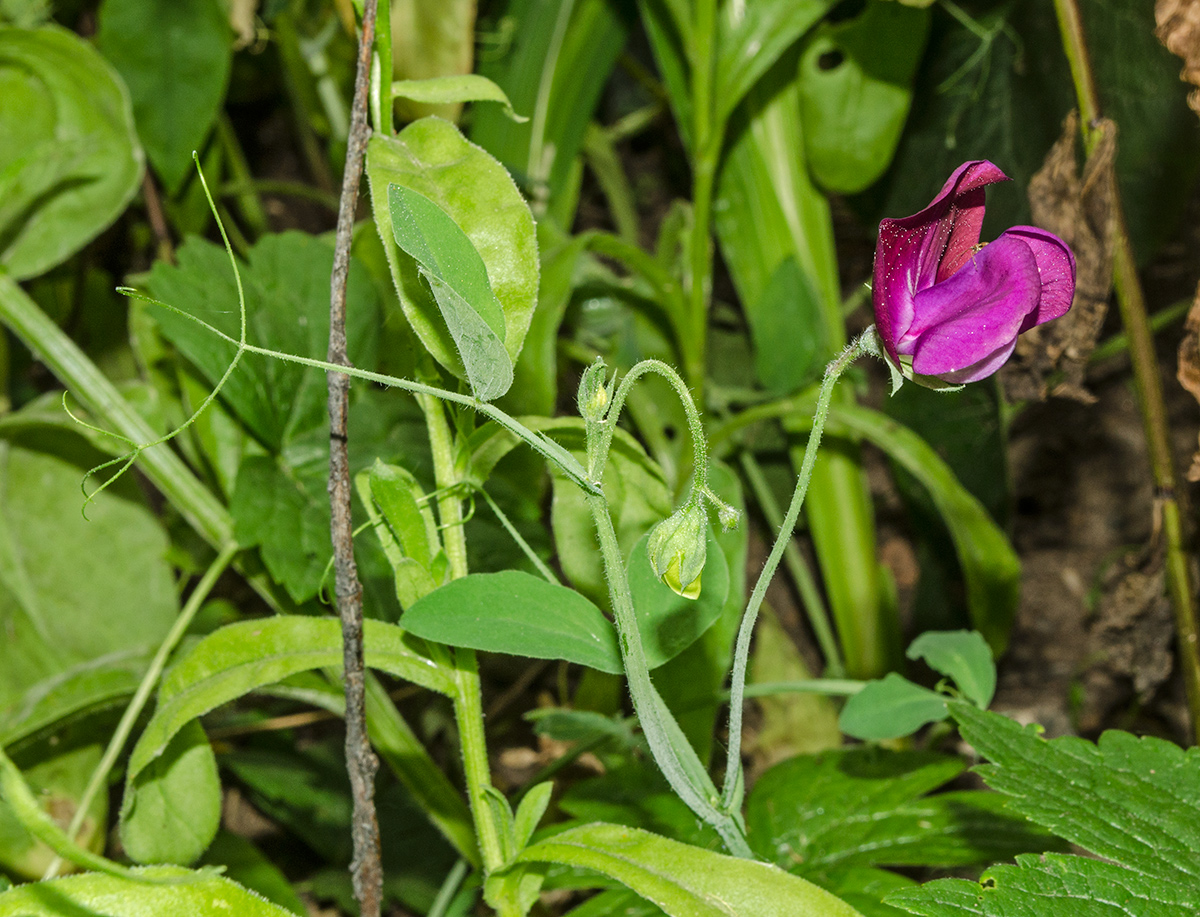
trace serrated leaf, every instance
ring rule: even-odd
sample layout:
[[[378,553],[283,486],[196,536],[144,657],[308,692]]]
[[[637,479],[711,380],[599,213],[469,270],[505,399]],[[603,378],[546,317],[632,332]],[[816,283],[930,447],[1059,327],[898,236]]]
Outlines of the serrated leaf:
[[[233,37],[224,5],[214,0],[106,0],[100,7],[96,45],[121,75],[130,92],[139,135],[152,165],[170,192],[176,192],[193,169],[192,152],[201,147],[219,112],[231,69]]]
[[[0,134],[5,141],[0,152],[0,186],[6,201],[22,183],[30,193],[39,185],[50,184],[35,198],[30,198],[22,220],[8,221],[0,234],[0,264],[18,280],[34,277],[67,259],[117,218],[136,191],[144,169],[144,155],[136,136],[128,91],[114,70],[85,40],[55,25],[34,30],[0,27],[0,97],[6,101],[0,112]],[[43,153],[53,146],[69,151],[48,179],[26,181],[16,171],[44,169],[44,158],[26,158],[39,146]],[[87,156],[75,155],[81,147],[87,149]],[[57,159],[61,151],[45,158]]]
[[[399,249],[392,225],[388,186],[395,185],[414,191],[435,204],[466,236],[486,267],[486,276],[504,317],[503,333],[497,333],[511,364],[518,357],[536,302],[539,271],[534,221],[527,205],[506,170],[485,151],[466,140],[452,124],[432,116],[412,123],[393,139],[376,134],[368,145],[367,162],[376,226],[382,239],[404,313],[426,349],[447,369],[462,378],[468,378],[456,342],[435,297],[414,259]]]
[[[473,574],[454,580],[423,598],[404,613],[400,622],[410,633],[438,643],[541,659],[561,659],[613,674],[624,672],[615,630],[600,610],[578,592],[517,570],[489,574]]]
[[[519,862],[548,862],[589,869],[618,880],[663,909],[670,917],[860,917],[857,911],[819,887],[767,864],[731,857],[672,840],[642,830],[599,823],[573,828],[526,848],[518,857]]]
[[[894,752],[871,746],[793,757],[769,769],[755,784],[747,806],[748,835],[755,850],[783,868],[815,880],[829,871],[880,866],[923,866],[945,868],[981,864],[1058,844],[1053,838],[1006,810],[1006,801],[994,792],[958,791],[925,795],[957,777],[966,767],[959,758],[928,752]]]
[[[241,622],[219,629],[196,644],[165,676],[158,697],[158,707],[131,754],[126,777],[130,781],[163,752],[171,738],[191,720],[256,688],[308,670],[342,665],[342,629],[337,619],[279,615],[273,618]],[[454,688],[447,673],[411,647],[411,639],[397,626],[367,619],[364,623],[365,665],[448,695]]]
[[[981,708],[986,708],[991,702],[996,686],[996,670],[991,651],[983,637],[976,631],[954,631],[950,632],[926,632],[913,641],[906,652],[908,659],[923,659],[934,670],[951,678],[964,696]]]
[[[242,917],[291,917],[289,912],[229,880],[208,871],[194,872],[176,867],[155,866],[135,869],[133,873],[140,877],[170,884],[158,884],[91,873],[16,887],[0,895],[0,917],[62,917],[69,914],[103,914],[109,917],[150,917],[162,914],[187,914],[191,917],[229,917],[232,913]]]
[[[1183,750],[1163,740],[1114,731],[1104,733],[1096,745],[1073,736],[1044,741],[1036,729],[958,701],[950,707],[964,738],[993,763],[977,768],[989,785],[1009,798],[1010,807],[1104,860],[1052,854],[1018,857],[1016,866],[996,866],[979,881],[943,880],[892,895],[888,903],[926,917],[1012,917],[1033,913],[1057,917],[1183,917],[1200,911],[1200,828],[1194,815],[1200,807],[1200,749]]]
[[[126,853],[133,861],[141,864],[162,863],[189,865],[201,856],[216,835],[221,816],[221,788],[214,753],[199,722],[191,721],[174,736],[163,753],[139,774],[137,780],[127,785],[120,818],[121,843]]]
[[[947,717],[946,697],[922,687],[893,672],[881,679],[869,682],[861,691],[849,698],[839,718],[839,728],[849,736],[866,740],[885,740],[909,735],[928,723],[939,721]]]

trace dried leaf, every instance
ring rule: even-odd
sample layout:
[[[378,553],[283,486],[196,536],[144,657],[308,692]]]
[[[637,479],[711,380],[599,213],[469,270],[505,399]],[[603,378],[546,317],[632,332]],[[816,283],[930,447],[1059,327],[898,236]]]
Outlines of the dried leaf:
[[[1105,118],[1094,126],[1101,138],[1079,174],[1077,167],[1076,145],[1079,132],[1078,114],[1073,111],[1065,121],[1062,135],[1050,151],[1041,170],[1031,178],[1028,190],[1034,223],[1059,235],[1072,248],[1077,260],[1076,290],[1072,308],[1064,317],[1026,332],[1018,341],[1014,356],[1001,376],[1009,400],[1045,400],[1051,376],[1057,380],[1051,394],[1090,403],[1094,398],[1083,385],[1089,356],[1094,349],[1107,311],[1112,272],[1112,227],[1115,187],[1116,125]]]
[[[1183,387],[1200,401],[1200,287],[1198,287],[1196,296],[1185,323],[1185,335],[1179,346],[1177,378]],[[1187,480],[1194,482],[1200,481],[1200,449],[1194,454],[1191,466],[1187,473]]]
[[[1184,65],[1180,75],[1181,80],[1200,87],[1200,0],[1157,0],[1155,8],[1156,35],[1169,51],[1183,59]],[[1194,90],[1188,97],[1189,106],[1200,114],[1200,90]]]

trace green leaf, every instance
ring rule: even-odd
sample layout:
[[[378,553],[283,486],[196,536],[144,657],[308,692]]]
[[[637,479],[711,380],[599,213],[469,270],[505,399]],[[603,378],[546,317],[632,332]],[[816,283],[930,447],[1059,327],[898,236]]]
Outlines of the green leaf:
[[[691,599],[679,595],[661,581],[652,568],[647,548],[649,535],[643,537],[633,548],[627,569],[630,588],[649,667],[653,669],[673,659],[699,639],[720,618],[729,590],[729,570],[724,556],[709,525],[706,531],[706,561],[703,569],[701,590],[697,598]]]
[[[517,859],[522,862],[546,862],[590,869],[621,882],[675,917],[855,917],[859,913],[821,888],[764,863],[721,855],[640,830],[601,823],[572,828],[527,848]]]
[[[460,377],[499,387],[496,379],[472,379],[470,367],[464,367],[455,333],[443,316],[448,312],[459,317],[464,341],[470,342],[485,327],[502,342],[510,364],[519,354],[536,302],[539,272],[534,223],[528,207],[504,168],[483,150],[466,140],[453,125],[436,118],[424,118],[409,125],[394,139],[375,134],[368,145],[367,166],[377,229],[383,242],[404,313],[426,349],[447,369]],[[430,278],[438,277],[399,248],[394,234],[389,189],[394,184],[428,199],[465,234],[486,268],[486,278],[503,315],[503,329],[492,329],[492,319],[472,300],[466,309],[451,294],[446,284]],[[475,328],[469,325],[471,313],[484,315]],[[444,304],[435,297],[440,291]]]
[[[136,136],[128,92],[115,72],[89,44],[70,32],[52,25],[35,30],[0,27],[0,96],[6,101],[0,112],[0,196],[8,215],[0,225],[0,264],[19,281],[38,275],[67,259],[114,221],[136,192],[144,167],[144,156]],[[25,198],[18,217],[12,196]],[[24,176],[25,169],[36,170],[40,175]],[[53,164],[52,174],[46,175],[46,162]]]
[[[977,790],[926,795],[961,774],[965,766],[959,758],[928,752],[894,752],[875,747],[861,747],[793,757],[772,767],[755,783],[747,805],[747,830],[752,847],[761,855],[783,868],[825,885],[822,877],[832,871],[881,866],[918,866],[950,868],[980,864],[1059,844],[1051,837],[1007,810],[1002,796]]]
[[[126,854],[135,862],[142,864],[159,863],[190,864],[200,857],[216,835],[221,816],[221,788],[214,753],[199,722],[192,721],[176,733],[160,756],[150,763],[126,789],[120,820],[121,841]]]
[[[391,53],[392,75],[396,80],[420,83],[457,78],[453,75],[470,73],[474,54],[476,19],[476,3],[472,0],[448,0],[434,5],[418,0],[396,0],[391,9]],[[405,121],[413,121],[423,116],[434,115],[451,120],[458,120],[464,99],[455,98],[409,101],[412,97],[403,92],[395,101],[399,117]],[[362,5],[358,2],[358,14],[362,16]]]
[[[218,113],[229,78],[232,58],[232,33],[224,4],[211,0],[104,0],[99,10],[98,49],[119,72],[132,96],[134,119],[152,166],[171,193],[177,192],[193,168],[192,152],[202,147]]]
[[[910,735],[925,724],[942,720],[948,715],[945,696],[914,684],[896,673],[889,673],[883,679],[869,682],[861,691],[849,698],[839,718],[839,728],[849,736],[866,740],[883,740]]]
[[[1200,909],[1200,828],[1194,816],[1200,804],[1200,750],[1185,751],[1163,740],[1114,731],[1104,733],[1097,744],[1073,737],[1044,741],[1033,727],[1027,727],[960,701],[950,706],[965,739],[993,763],[978,769],[990,785],[1008,797],[1011,808],[1103,859],[1051,854],[1018,857],[1015,866],[997,866],[985,873],[980,883],[946,879],[890,896],[889,902],[910,912],[937,917],[972,915],[987,917],[1027,914],[1097,917],[1185,917]]]
[[[36,697],[26,692],[118,653],[157,646],[178,612],[171,570],[164,558],[169,542],[134,481],[122,481],[95,497],[84,519],[80,484],[86,469],[105,459],[74,435],[51,432],[39,439],[32,430],[30,436],[0,441],[0,634],[0,709],[15,714]]]
[[[290,917],[289,912],[229,880],[207,871],[194,872],[177,867],[155,866],[136,869],[132,873],[142,879],[171,883],[160,884],[96,874],[86,874],[16,887],[0,895],[0,917],[65,917],[75,915],[103,913],[107,917],[148,917],[160,914],[187,914],[196,917],[227,917],[233,913],[241,917]]]
[[[250,251],[240,271],[245,291],[248,343],[306,357],[324,359],[328,349],[330,280],[334,250],[326,241],[296,231],[263,237]],[[247,355],[222,389],[222,398],[261,444],[275,454],[309,431],[327,428],[327,385],[324,371],[276,359]],[[239,336],[238,295],[232,268],[224,248],[193,237],[177,251],[177,267],[159,260],[150,271],[147,287],[152,297],[215,327],[236,340]],[[159,307],[152,312],[165,337],[198,368],[211,385],[217,383],[231,363],[237,349],[183,315]],[[380,319],[378,299],[368,273],[352,259],[347,290],[347,350],[355,365],[374,366]]]
[[[473,574],[451,581],[423,598],[404,613],[400,623],[413,635],[448,645],[543,659],[562,659],[616,675],[624,671],[614,628],[595,605],[573,590],[520,571],[513,570],[489,574]]]
[[[401,250],[416,260],[420,274],[428,284],[455,345],[475,397],[484,401],[493,400],[506,392],[512,383],[512,363],[504,347],[504,324],[503,315],[488,283],[486,268],[470,240],[450,217],[428,198],[395,184],[388,184],[388,199],[394,237]]]
[[[426,104],[441,104],[484,101],[496,102],[502,105],[506,116],[517,123],[526,123],[529,119],[516,113],[504,91],[494,82],[486,77],[475,74],[466,74],[394,81],[391,88],[392,96]]]
[[[828,348],[817,294],[810,279],[801,271],[794,256],[789,254],[778,264],[761,295],[759,302],[746,313],[754,345],[755,373],[767,392],[775,396],[787,395],[817,380],[828,355]],[[795,333],[796,329],[805,329],[805,333]]]
[[[191,720],[255,689],[309,669],[340,666],[343,658],[340,622],[334,618],[281,616],[241,622],[220,629],[199,641],[166,675],[159,692],[157,709],[132,752],[126,778],[134,781],[140,772],[164,752],[172,737]],[[365,665],[449,696],[454,691],[449,675],[428,658],[413,650],[406,634],[396,626],[368,619],[364,624]]]
[[[117,705],[132,695],[148,665],[153,652],[149,646],[124,650],[118,650],[96,659],[79,663],[26,688],[21,699],[0,714],[0,747],[10,746],[58,723],[95,714],[106,708]]]
[[[514,834],[517,850],[523,849],[529,842],[548,806],[554,789],[553,782],[546,780],[531,787],[521,800],[514,817]]]
[[[828,190],[839,193],[855,193],[876,182],[890,163],[904,127],[913,94],[912,83],[926,43],[930,19],[929,11],[916,9],[891,0],[868,0],[864,12],[848,22],[824,23],[805,44],[800,61],[800,96],[806,154],[815,179]]]
[[[761,0],[742,6],[728,5],[719,21],[717,68],[716,76],[718,121],[725,121],[751,88],[779,59],[781,55],[820,20],[834,5],[833,0]]]
[[[923,659],[934,670],[951,678],[965,697],[981,708],[986,708],[991,702],[996,686],[996,669],[991,650],[980,634],[973,631],[926,632],[911,643],[906,654],[909,659]]]

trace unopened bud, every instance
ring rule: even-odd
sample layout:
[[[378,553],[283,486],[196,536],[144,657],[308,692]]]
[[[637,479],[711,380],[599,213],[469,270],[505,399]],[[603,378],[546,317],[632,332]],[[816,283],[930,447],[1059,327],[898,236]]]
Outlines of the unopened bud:
[[[606,367],[601,358],[597,357],[595,361],[584,370],[577,393],[577,404],[580,415],[586,422],[595,423],[603,421],[609,404],[610,398],[605,385]]]
[[[694,599],[700,595],[701,575],[706,560],[707,540],[707,520],[703,501],[696,498],[655,526],[650,535],[648,547],[652,569],[669,588],[685,598]]]

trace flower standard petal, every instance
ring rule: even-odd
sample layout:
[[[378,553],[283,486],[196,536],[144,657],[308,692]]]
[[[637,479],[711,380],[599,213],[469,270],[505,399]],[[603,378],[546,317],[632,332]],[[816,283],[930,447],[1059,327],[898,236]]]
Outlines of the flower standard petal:
[[[973,161],[964,164],[955,171],[932,202],[920,212],[907,218],[881,220],[874,270],[873,295],[877,327],[884,346],[894,359],[899,358],[895,343],[907,334],[914,317],[913,299],[919,292],[947,279],[969,258],[978,242],[984,211],[984,187],[1008,177],[988,161]]]
[[[1020,237],[1014,235],[1000,238],[980,251],[950,279],[919,293],[915,300],[916,317],[908,335],[898,343],[899,352],[913,355],[912,367],[915,373],[945,377],[947,373],[958,373],[984,361],[970,379],[955,381],[973,381],[994,372],[1010,352],[1027,317],[1037,310],[1042,294],[1042,283],[1033,249]],[[1003,357],[992,367],[990,358],[996,356],[1003,351]]]

